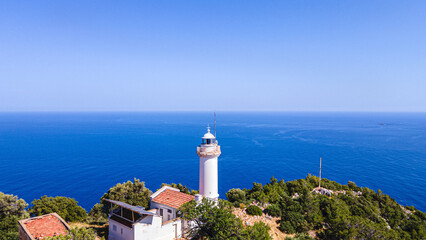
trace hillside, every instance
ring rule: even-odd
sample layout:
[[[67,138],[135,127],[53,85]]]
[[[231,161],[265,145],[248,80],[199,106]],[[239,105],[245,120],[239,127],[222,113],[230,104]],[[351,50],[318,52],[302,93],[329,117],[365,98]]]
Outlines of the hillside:
[[[414,239],[426,239],[426,214],[412,206],[402,206],[393,199],[379,190],[375,191],[365,187],[359,187],[353,182],[343,185],[323,178],[321,184],[322,188],[318,188],[318,178],[309,174],[305,179],[291,181],[277,180],[273,176],[267,184],[253,183],[252,189],[231,189],[226,193],[228,200],[221,200],[217,210],[211,206],[199,209],[199,214],[204,215],[209,222],[206,226],[215,229],[211,235],[213,239],[268,239],[268,231],[273,239]],[[107,238],[107,217],[101,201],[106,198],[113,198],[131,204],[148,204],[147,200],[152,192],[145,187],[144,183],[136,179],[122,184],[118,184],[108,190],[91,211],[80,223],[72,223],[73,226],[83,227],[93,229],[99,236]],[[17,220],[28,217],[26,202],[14,196],[0,193],[0,226],[0,239],[18,239],[17,230]],[[70,217],[67,211],[57,211],[63,209],[63,202],[72,203],[73,208],[79,208],[75,200],[62,197],[50,198],[44,197],[33,201],[29,211],[34,216],[56,211],[64,218]],[[188,194],[192,191],[180,184],[172,184]],[[186,207],[186,213],[193,213],[195,202]],[[222,232],[228,225],[234,227],[234,231]],[[225,237],[214,234],[231,234],[235,237]],[[234,236],[236,231],[240,231],[243,235]],[[253,212],[246,210],[249,208],[258,210]],[[218,223],[225,224],[224,226],[217,225]],[[38,211],[34,210],[36,204]]]
[[[411,206],[401,206],[393,199],[379,190],[377,192],[367,188],[362,188],[351,182],[345,185],[325,179],[321,181],[322,188],[317,188],[319,178],[309,175],[304,179],[285,182],[273,178],[265,185],[254,183],[252,189],[230,189],[227,194],[228,199],[237,208],[246,206],[254,203],[264,209],[265,217],[270,218],[275,217],[281,231],[287,234],[306,233],[318,239],[426,239],[426,214]]]

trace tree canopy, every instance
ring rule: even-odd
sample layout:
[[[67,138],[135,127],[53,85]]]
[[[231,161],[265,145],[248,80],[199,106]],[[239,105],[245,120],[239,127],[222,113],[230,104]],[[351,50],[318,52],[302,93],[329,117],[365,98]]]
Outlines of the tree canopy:
[[[230,189],[226,194],[228,201],[233,202],[239,202],[237,203],[245,202],[246,198],[246,192],[238,188]]]
[[[87,213],[85,209],[78,205],[78,203],[75,199],[61,196],[53,197],[42,196],[40,199],[36,199],[31,202],[31,206],[29,209],[29,213],[33,216],[38,216],[46,214],[55,212],[62,217],[65,221],[70,222],[82,221],[86,219]]]
[[[72,228],[68,233],[68,235],[66,235],[50,237],[45,238],[45,240],[95,240],[96,238],[96,234],[92,229],[82,228]]]
[[[102,222],[106,222],[108,218],[107,214],[109,211],[109,204],[106,204],[105,199],[114,200],[124,202],[131,205],[144,207],[147,209],[149,208],[150,200],[150,196],[152,193],[149,189],[145,187],[145,183],[135,178],[133,183],[131,180],[124,183],[119,183],[111,188],[101,197],[100,202],[95,205],[94,206],[89,213],[89,217],[91,221]]]
[[[25,209],[28,205],[23,199],[20,199],[16,196],[0,192],[0,240],[12,240],[19,239],[18,230],[18,221],[29,217],[29,215]]]
[[[246,213],[253,216],[260,216],[262,215],[262,211],[258,206],[254,205],[251,205],[246,208]]]
[[[198,193],[200,191],[196,190],[193,190],[184,185],[180,183],[176,184],[177,183],[166,184],[168,183],[163,183],[161,186],[161,187],[166,186],[168,186],[179,189],[181,193],[182,192],[188,194],[194,195]]]
[[[203,197],[202,203],[198,204],[194,201],[186,203],[180,208],[180,215],[183,219],[195,222],[194,223],[194,227],[190,228],[188,232],[188,237],[192,239],[209,239],[213,240],[226,239],[253,239],[266,240],[271,239],[269,232],[269,227],[262,223],[258,223],[253,226],[244,227],[241,220],[233,214],[231,206],[225,201],[220,200],[217,206],[212,202]]]

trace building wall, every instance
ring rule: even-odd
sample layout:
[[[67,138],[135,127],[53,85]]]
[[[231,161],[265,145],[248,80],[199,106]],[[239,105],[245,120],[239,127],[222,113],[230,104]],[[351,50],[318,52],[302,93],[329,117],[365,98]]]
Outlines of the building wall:
[[[109,240],[134,240],[134,229],[132,229],[117,222],[111,219],[109,221]]]
[[[22,240],[31,240],[31,238],[26,234],[21,225],[19,225],[19,239]]]
[[[157,216],[153,216],[151,224],[137,223],[134,225],[134,240],[172,240],[176,238],[182,238],[182,230],[181,219],[177,219],[168,221],[163,224],[161,217]]]
[[[200,193],[202,196],[210,198],[210,199],[214,199],[218,198],[218,159],[217,157],[213,158],[210,158],[200,157],[200,177],[199,181],[200,187]]]
[[[163,215],[162,222],[165,222],[176,218],[176,209],[172,208],[172,207],[161,204],[151,201],[151,209],[157,209],[156,215],[160,215],[161,210],[159,209],[163,209]],[[170,213],[169,214],[169,209],[172,212]],[[170,220],[169,218],[170,216]]]

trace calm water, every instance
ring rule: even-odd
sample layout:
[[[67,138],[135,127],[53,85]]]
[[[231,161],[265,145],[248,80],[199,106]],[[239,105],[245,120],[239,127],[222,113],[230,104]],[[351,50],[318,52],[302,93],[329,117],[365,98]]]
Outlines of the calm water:
[[[154,192],[163,183],[180,182],[194,189],[198,189],[198,159],[196,148],[205,132],[207,123],[212,124],[213,114],[209,113],[0,113],[0,191],[17,195],[29,202],[44,195],[53,196],[61,195],[75,198],[88,211],[109,188],[117,183],[139,178]],[[323,176],[343,184],[349,180],[375,190],[380,189],[404,205],[413,205],[421,210],[426,211],[426,114],[388,113],[219,113],[217,136],[222,149],[222,154],[219,159],[219,195],[224,198],[228,189],[250,187],[253,182],[267,183],[272,175],[286,181],[305,177],[309,172],[317,175],[319,157],[323,157]]]

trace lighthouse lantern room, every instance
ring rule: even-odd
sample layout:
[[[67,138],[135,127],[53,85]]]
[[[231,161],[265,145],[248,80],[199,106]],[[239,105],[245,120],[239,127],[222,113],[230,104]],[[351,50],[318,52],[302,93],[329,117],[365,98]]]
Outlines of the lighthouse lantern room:
[[[221,153],[220,147],[216,139],[216,136],[209,132],[211,128],[207,127],[207,132],[202,138],[202,144],[197,147],[197,153],[200,158],[199,175],[199,193],[202,197],[206,197],[210,200],[217,201],[219,196],[218,191],[218,158]]]

